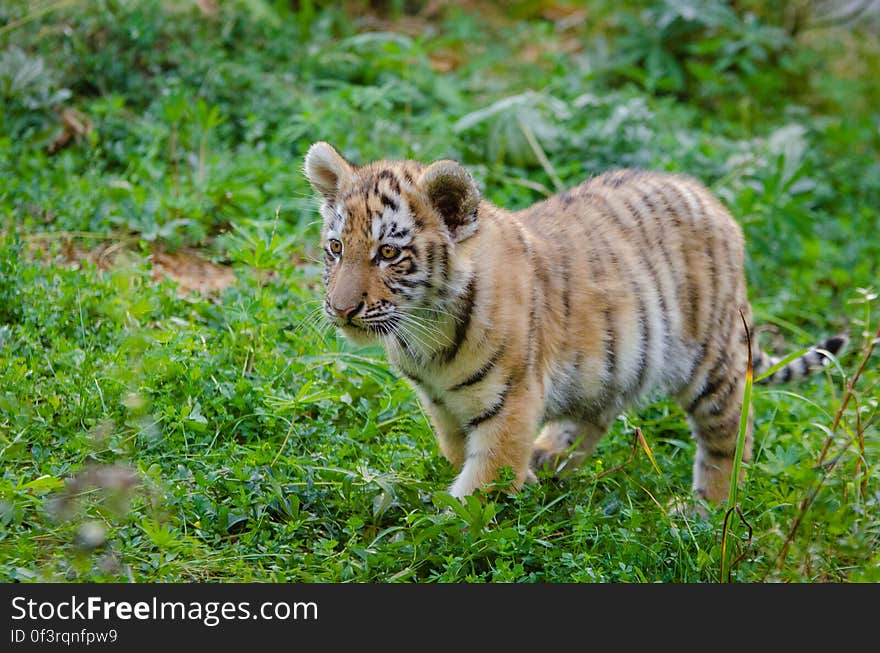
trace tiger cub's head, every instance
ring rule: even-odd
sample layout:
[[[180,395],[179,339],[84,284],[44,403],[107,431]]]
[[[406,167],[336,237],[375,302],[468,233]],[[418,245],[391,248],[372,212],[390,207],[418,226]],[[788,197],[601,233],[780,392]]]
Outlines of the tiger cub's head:
[[[329,320],[353,340],[367,342],[386,335],[403,335],[409,322],[412,331],[417,312],[442,302],[449,290],[452,259],[456,245],[476,233],[479,192],[472,177],[459,163],[446,160],[424,165],[411,161],[379,161],[360,167],[353,166],[328,143],[318,142],[311,146],[305,158],[304,171],[312,186],[321,195],[322,243],[325,254],[324,284],[326,289],[324,311]]]

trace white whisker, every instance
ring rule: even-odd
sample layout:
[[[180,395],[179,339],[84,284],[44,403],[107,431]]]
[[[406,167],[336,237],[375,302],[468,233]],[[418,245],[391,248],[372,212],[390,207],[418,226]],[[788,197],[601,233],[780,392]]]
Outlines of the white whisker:
[[[445,340],[445,344],[451,345],[453,341],[441,330],[439,325],[435,322],[430,322],[410,313],[402,313],[402,319],[429,337],[438,345],[443,346]]]
[[[404,320],[398,323],[399,332],[402,336],[406,336],[402,340],[412,352],[411,343],[406,341],[409,339],[415,341],[423,352],[429,352],[433,349],[421,338],[419,334],[411,329],[412,324],[407,324]]]

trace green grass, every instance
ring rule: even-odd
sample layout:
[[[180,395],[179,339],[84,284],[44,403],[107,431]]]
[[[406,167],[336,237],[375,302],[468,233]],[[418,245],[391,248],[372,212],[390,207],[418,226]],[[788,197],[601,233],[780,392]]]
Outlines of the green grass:
[[[877,353],[869,359],[833,433],[838,410],[880,320],[877,280],[880,276],[880,38],[875,27],[790,34],[770,3],[740,1],[738,15],[718,1],[694,18],[674,2],[592,2],[584,20],[564,23],[545,18],[550,2],[516,2],[505,17],[464,4],[421,19],[379,9],[366,21],[353,7],[261,1],[226,3],[217,15],[202,15],[194,4],[111,0],[65,4],[9,2],[0,7],[0,577],[6,581],[348,581],[700,582],[720,580],[723,509],[710,510],[707,518],[668,516],[667,502],[688,492],[694,446],[682,412],[662,399],[623,415],[581,471],[561,483],[545,479],[515,496],[490,491],[461,505],[443,492],[454,477],[410,388],[389,369],[379,349],[358,350],[330,333],[317,312],[321,296],[316,202],[301,172],[302,155],[313,140],[328,140],[357,162],[393,157],[456,158],[469,165],[492,202],[517,208],[610,167],[631,165],[689,173],[709,184],[744,226],[750,295],[758,320],[775,327],[760,337],[767,348],[780,338],[789,352],[848,328],[852,345],[836,367],[800,385],[753,389],[757,444],[737,499],[747,525],[733,515],[728,542],[732,581],[880,581],[880,506]],[[185,248],[233,269],[236,282],[218,294],[183,293],[155,271],[156,254]],[[47,148],[61,129],[58,106],[87,118],[93,128],[52,155]],[[636,428],[643,431],[656,467],[641,447],[631,449]]]

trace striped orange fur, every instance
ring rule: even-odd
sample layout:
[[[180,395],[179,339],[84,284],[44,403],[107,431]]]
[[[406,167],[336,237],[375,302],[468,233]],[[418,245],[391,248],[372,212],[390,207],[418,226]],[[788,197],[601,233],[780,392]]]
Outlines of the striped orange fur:
[[[379,161],[356,168],[327,143],[315,143],[305,158],[305,173],[322,200],[326,316],[347,336],[358,341],[381,340],[392,364],[411,381],[430,416],[441,451],[459,472],[449,491],[460,498],[493,481],[501,467],[512,467],[517,488],[533,477],[537,466],[576,467],[622,411],[654,392],[674,397],[687,413],[697,444],[693,473],[693,492],[714,502],[727,498],[743,394],[748,349],[739,311],[752,323],[743,271],[744,243],[741,229],[722,204],[697,181],[685,176],[630,170],[609,172],[521,211],[511,212],[483,200],[470,174],[457,162]],[[825,353],[813,349],[776,372],[770,380],[787,380],[828,363]],[[844,345],[841,338],[827,340],[820,348],[834,354]],[[755,364],[769,367],[775,361],[755,348]],[[752,452],[751,420],[745,456]]]

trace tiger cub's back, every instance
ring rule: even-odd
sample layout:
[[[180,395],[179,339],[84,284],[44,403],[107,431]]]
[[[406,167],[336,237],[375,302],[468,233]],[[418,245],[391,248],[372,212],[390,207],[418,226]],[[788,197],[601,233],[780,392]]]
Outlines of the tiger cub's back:
[[[730,373],[739,372],[737,361],[726,359],[728,350],[745,350],[737,344],[745,334],[739,314],[740,310],[752,325],[743,272],[744,242],[741,229],[725,208],[698,182],[687,176],[631,170],[621,170],[603,174],[519,213],[522,224],[543,241],[546,249],[556,250],[557,274],[570,277],[565,293],[568,305],[566,320],[555,320],[558,339],[597,337],[596,334],[578,334],[577,323],[598,323],[610,358],[614,359],[602,381],[619,392],[624,403],[658,386],[687,399],[705,385],[707,373],[719,365],[731,366]],[[578,348],[578,342],[565,342],[559,349]]]

